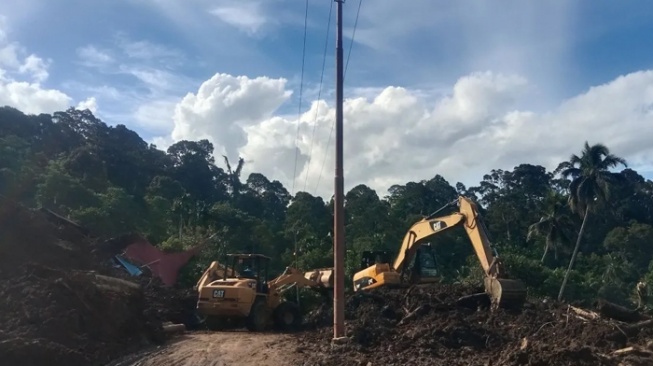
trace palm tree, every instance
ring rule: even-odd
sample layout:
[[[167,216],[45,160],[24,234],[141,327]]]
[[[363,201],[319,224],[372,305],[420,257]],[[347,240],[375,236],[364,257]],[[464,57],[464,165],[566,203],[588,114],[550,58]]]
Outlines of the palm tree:
[[[229,187],[230,185],[232,196],[238,196],[241,192],[242,184],[240,180],[241,171],[242,171],[245,160],[241,156],[239,159],[235,170],[232,170],[229,160],[227,156],[223,155],[227,169],[228,176],[227,176]]]
[[[569,187],[569,204],[572,211],[579,214],[583,219],[574,250],[559,292],[558,300],[561,301],[569,274],[574,264],[585,228],[589,212],[608,202],[611,188],[615,183],[622,180],[620,174],[610,172],[609,169],[622,165],[627,166],[625,159],[612,154],[606,146],[600,143],[590,146],[586,140],[580,157],[575,154],[571,155],[569,161],[561,163],[556,170],[564,178],[572,178]]]
[[[569,243],[569,237],[568,233],[572,225],[570,217],[564,211],[564,197],[558,193],[553,191],[549,193],[545,202],[546,206],[545,215],[541,217],[539,221],[529,226],[527,237],[527,241],[531,241],[534,236],[540,236],[545,238],[545,249],[541,261],[543,263],[550,249],[553,249],[555,259],[558,260],[558,249],[560,245]]]

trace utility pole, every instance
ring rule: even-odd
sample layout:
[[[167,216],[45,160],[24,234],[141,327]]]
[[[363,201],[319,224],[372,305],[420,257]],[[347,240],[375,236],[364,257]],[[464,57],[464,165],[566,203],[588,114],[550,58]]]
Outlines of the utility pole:
[[[334,339],[344,338],[344,255],[345,251],[344,220],[344,185],[343,162],[343,57],[342,34],[342,7],[345,0],[334,0],[337,4],[337,24],[336,47],[336,135],[335,143],[336,147],[335,175],[334,220],[334,288]]]

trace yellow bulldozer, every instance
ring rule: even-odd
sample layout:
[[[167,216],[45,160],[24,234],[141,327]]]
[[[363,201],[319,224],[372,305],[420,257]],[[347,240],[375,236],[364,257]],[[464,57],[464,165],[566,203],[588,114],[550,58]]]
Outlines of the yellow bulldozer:
[[[222,265],[215,261],[206,269],[196,285],[198,293],[197,311],[199,316],[205,319],[206,326],[213,331],[243,324],[249,331],[262,331],[272,326],[280,330],[297,330],[302,324],[302,312],[297,303],[284,299],[283,293],[294,287],[303,288],[308,287],[323,294],[325,299],[332,298],[333,282],[333,268],[316,269],[304,272],[288,266],[280,276],[268,281],[268,271],[271,258],[261,254],[227,254],[227,263]]]
[[[448,204],[439,210],[413,224],[406,233],[402,242],[400,250],[392,263],[387,252],[379,251],[370,251],[363,253],[362,269],[353,276],[354,291],[369,290],[379,287],[401,287],[413,284],[424,284],[438,281],[436,261],[428,241],[439,234],[452,228],[462,226],[465,230],[485,274],[484,282],[486,294],[490,297],[493,307],[522,307],[526,297],[526,289],[521,281],[512,279],[502,278],[501,262],[491,247],[486,228],[480,216],[476,206],[469,198],[460,195],[458,199]],[[437,216],[438,212],[454,206],[458,207],[458,212],[443,216]],[[408,264],[412,261],[414,265],[409,271]]]

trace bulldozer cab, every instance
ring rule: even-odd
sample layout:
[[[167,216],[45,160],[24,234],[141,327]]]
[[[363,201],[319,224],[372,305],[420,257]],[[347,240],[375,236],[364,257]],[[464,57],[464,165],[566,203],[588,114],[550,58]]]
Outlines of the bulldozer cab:
[[[269,264],[271,258],[260,254],[227,254],[227,258],[228,268],[234,270],[239,274],[238,278],[244,278],[256,280],[256,292],[259,293],[267,294],[268,290],[267,284]],[[225,280],[226,278],[226,271],[225,272]]]

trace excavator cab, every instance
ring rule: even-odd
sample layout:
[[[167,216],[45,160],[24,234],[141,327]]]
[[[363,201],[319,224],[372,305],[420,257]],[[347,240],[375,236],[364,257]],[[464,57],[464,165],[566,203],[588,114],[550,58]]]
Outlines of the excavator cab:
[[[364,269],[376,264],[386,263],[390,263],[391,259],[391,254],[387,251],[376,250],[378,251],[362,251],[361,265],[359,269]]]
[[[439,274],[437,267],[437,263],[435,255],[435,248],[429,243],[425,243],[418,247],[412,259],[406,267],[407,276],[408,274],[409,283],[413,284],[420,283],[429,283],[438,282]]]

